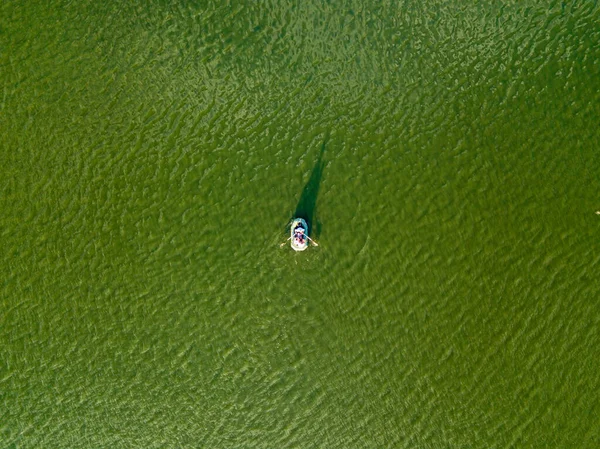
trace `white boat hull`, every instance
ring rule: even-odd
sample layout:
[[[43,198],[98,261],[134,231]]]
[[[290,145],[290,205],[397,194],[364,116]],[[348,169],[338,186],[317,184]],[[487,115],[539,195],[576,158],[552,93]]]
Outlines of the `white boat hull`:
[[[308,228],[307,224],[305,220],[301,218],[295,218],[292,222],[290,233],[291,244],[292,248],[296,251],[303,251],[307,249],[308,245]],[[301,244],[295,237],[295,232],[297,228],[302,228],[304,232],[304,240]]]

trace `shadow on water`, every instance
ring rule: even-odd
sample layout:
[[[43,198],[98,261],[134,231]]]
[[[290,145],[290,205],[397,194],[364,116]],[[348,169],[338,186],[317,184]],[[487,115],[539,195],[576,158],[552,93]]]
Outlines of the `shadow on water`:
[[[315,214],[316,204],[320,186],[321,179],[324,167],[323,157],[329,136],[328,133],[324,139],[323,143],[321,147],[318,159],[312,170],[310,177],[302,192],[301,196],[295,210],[293,218],[299,217],[304,219],[307,223],[309,230],[309,235],[319,236],[321,228],[320,223],[315,220]]]

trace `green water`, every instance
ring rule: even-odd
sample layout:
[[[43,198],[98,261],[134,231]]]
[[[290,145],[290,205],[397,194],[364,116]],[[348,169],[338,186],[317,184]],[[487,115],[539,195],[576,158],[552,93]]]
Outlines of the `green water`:
[[[8,2],[0,4],[0,448],[596,448],[600,446],[600,322],[599,299],[600,164],[600,5],[595,1],[551,2],[533,1],[476,3],[455,1],[221,2]],[[320,244],[300,254],[279,245],[287,236],[286,225],[296,210],[311,216],[311,236]]]

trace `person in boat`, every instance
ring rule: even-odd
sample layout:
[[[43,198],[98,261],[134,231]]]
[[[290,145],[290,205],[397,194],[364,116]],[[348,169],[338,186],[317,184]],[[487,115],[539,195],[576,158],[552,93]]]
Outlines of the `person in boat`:
[[[303,245],[305,242],[304,233],[304,229],[300,227],[299,227],[295,229],[295,240],[297,245]]]

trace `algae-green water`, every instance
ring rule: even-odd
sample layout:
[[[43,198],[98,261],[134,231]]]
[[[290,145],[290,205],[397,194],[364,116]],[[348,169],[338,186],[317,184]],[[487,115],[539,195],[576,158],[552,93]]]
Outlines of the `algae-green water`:
[[[596,448],[600,446],[600,280],[600,194],[600,6],[597,1],[325,1],[28,1],[0,2],[0,448]],[[286,243],[288,222],[296,213],[306,217],[317,245],[297,254]]]

